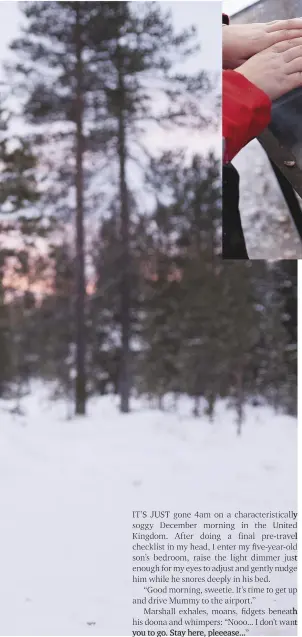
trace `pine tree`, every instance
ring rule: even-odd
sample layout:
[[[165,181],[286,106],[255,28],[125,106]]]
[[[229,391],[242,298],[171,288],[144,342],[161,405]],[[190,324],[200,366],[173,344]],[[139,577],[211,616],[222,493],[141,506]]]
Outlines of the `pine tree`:
[[[199,251],[204,248],[206,250],[211,249],[213,257],[219,248],[221,215],[221,181],[219,161],[212,152],[203,157],[197,154],[189,160],[184,151],[173,152],[169,151],[151,161],[150,170],[148,177],[148,181],[159,200],[165,202],[170,199],[170,213],[174,220],[174,226],[178,236],[179,247],[187,247],[194,244]]]
[[[223,391],[224,364],[221,327],[224,311],[224,303],[221,276],[221,264],[214,264],[210,249],[196,252],[190,247],[184,269],[182,282],[185,291],[183,304],[181,333],[182,347],[182,375],[185,391],[195,399],[194,415],[198,416],[200,412],[200,402],[203,397],[206,404],[205,410],[207,415],[213,420],[216,400]]]
[[[98,235],[93,243],[91,252],[94,271],[94,281],[93,290],[88,300],[89,332],[89,347],[90,383],[98,385],[98,391],[102,392],[110,385],[116,393],[120,393],[121,350],[122,342],[122,323],[120,299],[123,282],[123,275],[120,265],[121,255],[123,251],[120,232],[120,222],[119,205],[114,201],[110,204],[106,218],[102,221]],[[129,234],[129,244],[132,257],[129,275],[130,285],[130,307],[133,344],[138,343],[141,327],[141,289],[142,273],[146,256],[148,218],[139,213],[134,200],[129,192],[132,212]],[[135,352],[130,369],[131,380],[136,372]]]
[[[129,412],[131,354],[130,350],[131,334],[130,278],[131,266],[131,253],[129,245],[129,229],[131,210],[129,199],[129,161],[133,151],[133,145],[141,151],[143,147],[142,140],[146,126],[151,124],[166,127],[184,126],[188,128],[202,129],[206,122],[201,110],[202,99],[210,84],[204,72],[191,76],[175,71],[177,63],[186,61],[196,50],[195,34],[194,29],[183,32],[176,36],[173,32],[170,14],[164,14],[158,3],[143,3],[135,10],[130,2],[123,2],[120,7],[123,25],[113,46],[111,58],[113,69],[108,76],[106,87],[107,105],[115,131],[117,154],[119,166],[119,197],[120,203],[122,251],[120,265],[122,274],[121,301],[122,341],[120,387],[122,412]],[[159,110],[155,107],[162,103],[166,105]],[[156,100],[151,96],[156,94]]]
[[[219,244],[220,202],[219,163],[212,154],[204,158],[195,155],[189,163],[183,153],[165,153],[156,161],[152,161],[149,176],[149,182],[156,194],[158,200],[152,220],[153,252],[153,275],[146,289],[146,321],[149,333],[145,337],[148,343],[149,355],[153,360],[153,369],[146,374],[157,383],[163,376],[162,392],[170,390],[176,392],[185,391],[195,398],[194,414],[198,416],[200,399],[204,397],[207,402],[209,416],[213,416],[214,403],[218,389],[215,361],[219,361],[219,351],[212,349],[219,335],[216,317],[218,310],[213,313],[213,307],[219,308],[221,293],[217,272],[221,267],[213,262],[215,251]],[[164,374],[166,348],[171,368]],[[145,367],[148,371],[148,359],[144,358]],[[158,343],[155,349],[153,339]],[[150,310],[153,306],[153,316]]]
[[[75,353],[74,349],[75,337],[75,327],[73,307],[74,303],[74,256],[66,239],[62,236],[62,242],[50,246],[48,257],[49,266],[49,290],[45,293],[41,302],[36,311],[36,322],[39,327],[37,334],[37,351],[39,363],[39,372],[44,379],[53,381],[55,386],[54,397],[63,396],[70,400],[73,380],[75,371]]]
[[[36,158],[33,153],[29,141],[12,134],[10,122],[11,117],[2,98],[0,105],[0,341],[1,357],[0,390],[1,395],[5,392],[11,382],[16,376],[22,374],[21,366],[16,363],[16,351],[21,349],[16,344],[16,339],[20,337],[20,329],[14,330],[15,322],[14,317],[20,314],[15,301],[8,287],[7,276],[12,276],[15,270],[26,267],[28,253],[26,247],[20,239],[21,248],[8,247],[9,243],[8,238],[19,229],[24,240],[28,241],[28,235],[39,226],[39,219],[35,218],[30,230],[30,223],[27,219],[28,212],[38,200],[39,196],[36,178]],[[18,332],[19,337],[13,332]]]
[[[100,150],[101,141],[96,143],[104,114],[102,76],[108,57],[112,32],[116,33],[118,25],[116,11],[119,3],[95,2],[51,2],[44,4],[37,2],[29,2],[22,8],[26,21],[22,37],[13,43],[12,48],[20,57],[20,63],[16,66],[19,88],[26,97],[24,115],[29,123],[40,126],[36,141],[50,149],[56,143],[56,158],[60,175],[65,181],[65,198],[68,185],[72,185],[75,200],[76,256],[76,313],[76,371],[75,394],[76,413],[84,415],[86,402],[86,372],[85,368],[86,348],[85,315],[86,282],[85,271],[85,242],[84,229],[85,207],[84,199],[85,177],[89,177],[89,166],[86,171],[85,158]]]
[[[140,357],[140,363],[138,371],[139,389],[153,397],[157,398],[159,407],[163,408],[164,395],[171,391],[176,397],[180,392],[181,388],[180,383],[179,355],[181,346],[179,323],[181,319],[179,311],[182,290],[177,274],[173,269],[173,262],[169,256],[157,249],[154,254],[154,270],[151,276],[146,279],[144,285],[144,301],[142,311],[143,315],[141,333],[142,347]]]
[[[32,152],[29,142],[25,139],[12,135],[10,131],[10,115],[0,102],[0,164],[1,168],[0,177],[0,215],[10,213],[18,213],[19,215],[24,208],[37,201],[38,197],[35,167],[36,169],[36,159]]]
[[[269,309],[270,323],[267,332],[274,341],[269,360],[271,360],[270,382],[268,390],[273,396],[274,405],[294,415],[297,415],[297,263],[293,261],[282,261],[270,264],[270,273],[273,291]]]
[[[223,300],[224,316],[222,317],[221,328],[222,359],[226,362],[226,389],[233,400],[233,404],[237,413],[238,434],[241,434],[241,426],[244,419],[244,405],[247,399],[249,384],[249,377],[254,348],[256,344],[258,335],[258,317],[254,290],[252,282],[253,265],[248,262],[241,262],[235,263],[229,262],[224,264],[221,274],[223,285]]]
[[[110,216],[102,222],[99,232],[92,246],[92,258],[95,276],[93,290],[88,304],[89,327],[89,375],[95,391],[102,394],[112,388],[115,393],[119,394],[119,363],[121,355],[120,322],[120,308],[119,304],[121,280],[120,261],[120,238],[118,228],[118,212],[114,205],[110,212]]]
[[[8,308],[5,299],[5,292],[3,284],[3,278],[4,274],[3,269],[4,262],[3,255],[0,250],[0,349],[1,353],[0,376],[0,397],[4,396],[6,391],[7,385],[11,378],[11,362],[9,354],[10,344],[10,340]]]

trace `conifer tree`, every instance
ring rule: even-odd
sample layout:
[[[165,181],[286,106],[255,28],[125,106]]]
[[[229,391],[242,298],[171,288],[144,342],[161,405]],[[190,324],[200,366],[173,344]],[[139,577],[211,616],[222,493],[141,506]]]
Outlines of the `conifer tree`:
[[[36,169],[36,159],[32,152],[29,142],[11,134],[9,127],[10,116],[7,110],[0,104],[0,215],[11,213],[16,213],[20,214],[25,207],[37,201],[38,197],[35,167]]]
[[[119,8],[123,17],[123,25],[114,44],[111,59],[115,71],[109,76],[106,87],[107,103],[115,131],[119,169],[119,198],[120,202],[122,251],[120,265],[123,279],[121,293],[122,348],[120,381],[121,401],[121,411],[126,413],[129,409],[131,355],[130,351],[131,331],[130,286],[131,256],[129,244],[130,205],[129,200],[129,163],[133,145],[142,149],[142,135],[149,124],[171,128],[179,126],[201,130],[207,121],[203,115],[201,105],[205,92],[209,87],[208,79],[204,71],[192,76],[176,71],[177,65],[187,60],[196,50],[195,32],[193,28],[176,35],[173,31],[170,15],[163,12],[158,3],[142,3],[137,11],[130,2],[123,2]],[[159,103],[165,106],[157,108]]]
[[[39,196],[36,178],[36,158],[33,153],[29,142],[25,139],[12,134],[10,123],[10,115],[2,97],[0,104],[0,345],[1,355],[0,394],[4,393],[14,375],[22,373],[20,367],[15,365],[16,359],[15,354],[16,350],[15,339],[20,337],[20,330],[15,330],[19,335],[13,333],[12,317],[20,314],[16,308],[14,300],[9,296],[8,283],[4,283],[8,269],[12,276],[16,269],[26,267],[27,253],[24,242],[22,246],[22,236],[27,240],[30,233],[33,229],[25,216],[30,208],[38,201]],[[21,231],[20,247],[10,247],[8,239],[17,228]],[[37,228],[40,220],[36,218],[31,225]]]
[[[85,179],[89,172],[85,166],[87,154],[101,148],[96,142],[97,135],[104,113],[102,80],[104,68],[108,60],[112,30],[117,31],[116,8],[119,3],[95,2],[53,2],[46,3],[29,2],[22,8],[26,20],[22,36],[13,43],[12,50],[20,56],[20,62],[15,66],[18,86],[24,100],[24,114],[29,123],[40,126],[35,140],[50,147],[56,142],[56,156],[60,174],[73,189],[75,216],[76,242],[76,301],[75,305],[76,341],[75,409],[77,414],[84,414],[86,402],[86,373],[85,369],[86,347],[85,322],[85,297],[86,293],[84,220],[85,216]],[[65,197],[67,186],[65,182]]]
[[[220,331],[217,322],[221,297],[217,275],[218,264],[214,262],[215,249],[219,244],[218,230],[220,221],[220,191],[218,162],[212,154],[205,158],[196,155],[190,162],[186,161],[185,154],[181,153],[164,153],[158,160],[151,163],[149,181],[158,199],[152,219],[153,259],[153,276],[146,287],[146,317],[149,351],[153,361],[153,369],[148,374],[158,383],[162,382],[162,391],[186,392],[195,398],[195,415],[199,414],[199,404],[202,396],[206,398],[209,416],[212,416],[217,389],[217,370],[214,363],[219,360],[219,352],[213,349]],[[164,372],[166,349],[170,367]],[[148,359],[143,358],[148,371]],[[155,349],[153,339],[158,343]]]
[[[0,376],[0,397],[4,396],[7,384],[11,377],[10,372],[10,364],[9,349],[10,341],[8,309],[5,300],[5,292],[3,284],[3,256],[0,250],[0,349],[1,353]]]

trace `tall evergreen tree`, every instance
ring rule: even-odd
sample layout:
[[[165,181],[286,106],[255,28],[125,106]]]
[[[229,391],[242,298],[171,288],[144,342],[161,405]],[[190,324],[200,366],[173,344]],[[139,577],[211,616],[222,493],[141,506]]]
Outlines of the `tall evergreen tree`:
[[[74,288],[74,256],[67,241],[63,238],[62,243],[51,246],[48,257],[51,264],[51,271],[49,275],[51,281],[50,288],[37,309],[37,321],[40,327],[37,334],[39,363],[40,372],[44,378],[55,382],[55,396],[65,396],[70,401],[73,380],[75,371],[74,332],[73,312]]]
[[[165,153],[156,161],[152,161],[149,176],[149,182],[156,193],[157,202],[152,219],[152,238],[153,252],[149,253],[152,266],[152,276],[146,287],[146,311],[145,322],[148,327],[148,341],[154,369],[149,373],[157,383],[162,382],[162,390],[185,391],[195,398],[195,414],[199,414],[199,403],[202,396],[206,397],[210,416],[213,412],[214,400],[217,393],[217,370],[214,363],[220,356],[213,346],[219,335],[217,319],[221,297],[221,285],[217,276],[218,264],[214,262],[215,249],[219,244],[218,230],[220,221],[220,204],[219,163],[211,153],[206,159],[196,155],[189,163],[183,153]],[[166,361],[166,348],[168,352],[170,371],[160,373]],[[148,360],[144,357],[145,365],[148,371]],[[156,363],[159,369],[155,375]]]
[[[93,291],[89,298],[88,308],[89,326],[89,364],[96,366],[90,374],[90,382],[99,384],[99,389],[103,391],[108,384],[113,385],[115,392],[120,393],[120,369],[122,338],[122,323],[120,299],[123,282],[123,273],[120,266],[121,255],[123,250],[120,232],[120,223],[119,204],[113,200],[109,208],[107,217],[102,221],[99,232],[92,245],[92,260],[94,271],[94,280]],[[131,267],[129,272],[130,286],[130,302],[132,337],[135,345],[140,337],[141,323],[141,285],[145,263],[148,257],[146,249],[148,244],[147,235],[148,219],[144,214],[140,214],[130,192],[129,192],[132,212],[129,230],[129,244],[131,252]],[[132,379],[135,372],[135,364],[133,359],[130,371]]]
[[[25,96],[24,113],[29,123],[39,125],[39,134],[36,139],[50,147],[52,142],[56,141],[58,167],[64,178],[72,176],[75,201],[76,255],[76,367],[75,400],[77,414],[84,414],[86,401],[86,374],[85,369],[86,347],[85,322],[85,297],[86,293],[84,220],[85,214],[84,196],[85,188],[85,159],[89,152],[99,151],[100,146],[96,143],[98,130],[102,130],[101,122],[104,114],[102,77],[107,60],[113,30],[115,35],[118,27],[116,8],[119,3],[95,2],[53,2],[46,3],[30,2],[22,8],[26,20],[22,37],[13,43],[12,48],[20,57],[20,63],[16,65],[20,89]]]
[[[36,178],[36,159],[28,141],[12,135],[9,129],[10,115],[0,102],[0,163],[1,167],[0,178],[0,214],[16,213],[20,214],[25,207],[37,201],[38,196]]]
[[[10,360],[9,352],[10,344],[10,340],[8,308],[5,299],[5,292],[3,284],[3,278],[4,274],[3,269],[4,262],[3,255],[0,250],[0,349],[1,353],[0,376],[0,397],[4,396],[7,384],[11,377]]]
[[[111,58],[114,70],[107,77],[106,90],[108,111],[111,115],[116,138],[119,169],[119,195],[121,215],[121,228],[122,250],[120,266],[123,277],[121,291],[122,348],[120,381],[121,412],[129,411],[130,380],[130,352],[131,330],[130,286],[131,254],[129,247],[129,222],[130,218],[129,191],[129,175],[127,171],[133,142],[142,150],[142,135],[148,124],[155,124],[162,127],[181,126],[201,129],[206,123],[201,106],[205,91],[209,88],[208,78],[203,71],[193,76],[175,71],[178,63],[185,62],[196,50],[195,29],[184,31],[178,35],[174,35],[170,14],[164,14],[158,3],[142,3],[135,10],[130,2],[123,2],[120,6],[123,23],[113,47]],[[162,103],[163,107],[155,108]]]
[[[0,394],[4,393],[7,383],[21,370],[16,368],[15,361],[16,348],[14,342],[16,336],[13,332],[14,322],[13,318],[18,313],[8,288],[8,272],[12,278],[16,269],[26,267],[27,253],[24,243],[28,238],[30,233],[38,228],[39,219],[35,218],[32,224],[27,218],[28,211],[37,201],[39,197],[36,178],[36,159],[29,143],[26,139],[12,134],[10,124],[10,115],[1,98],[0,107],[0,316],[0,343],[1,355]],[[14,247],[9,245],[9,238],[16,233],[17,227],[20,231],[21,235],[19,243],[21,247]],[[20,334],[19,330],[14,330]]]
[[[141,347],[140,362],[138,369],[138,386],[140,390],[157,399],[160,407],[163,407],[164,395],[171,391],[176,397],[180,392],[181,388],[180,377],[180,352],[181,348],[180,327],[180,306],[182,289],[177,274],[174,269],[171,257],[156,247],[153,256],[153,262],[154,268],[151,276],[147,276],[144,283],[144,301],[142,307]]]

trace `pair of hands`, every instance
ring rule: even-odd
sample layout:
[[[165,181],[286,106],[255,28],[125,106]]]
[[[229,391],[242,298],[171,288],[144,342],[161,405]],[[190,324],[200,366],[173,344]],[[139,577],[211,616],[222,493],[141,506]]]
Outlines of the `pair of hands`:
[[[223,27],[223,68],[236,70],[265,92],[271,100],[275,100],[295,88],[302,87],[302,18],[287,19],[265,23],[238,25],[231,25]]]

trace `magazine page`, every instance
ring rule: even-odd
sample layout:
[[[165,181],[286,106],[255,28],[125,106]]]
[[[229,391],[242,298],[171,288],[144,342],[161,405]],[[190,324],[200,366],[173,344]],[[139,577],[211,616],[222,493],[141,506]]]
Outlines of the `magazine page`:
[[[301,71],[302,22],[293,8],[284,16],[279,1],[248,2],[205,0],[142,2],[21,2],[0,2],[0,636],[191,637],[297,635],[297,261],[301,248],[296,180],[288,178],[258,138],[270,128],[273,103],[296,90]],[[268,6],[265,15],[252,13],[259,4]],[[278,62],[270,50],[277,37]],[[276,29],[266,25],[278,19]]]

